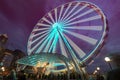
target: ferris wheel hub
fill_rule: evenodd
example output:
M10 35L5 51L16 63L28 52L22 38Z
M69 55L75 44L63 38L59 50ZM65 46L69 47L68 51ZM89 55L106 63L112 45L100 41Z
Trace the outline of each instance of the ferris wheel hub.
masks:
M55 23L52 25L53 29L53 30L57 30L58 32L58 30L63 31L62 29L63 25L60 23Z

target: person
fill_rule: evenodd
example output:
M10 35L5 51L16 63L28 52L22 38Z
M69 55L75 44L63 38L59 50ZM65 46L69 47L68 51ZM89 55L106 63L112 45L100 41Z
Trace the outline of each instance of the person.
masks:
M23 70L21 70L18 75L18 80L26 80L26 75L25 75Z
M92 75L90 75L88 80L95 80Z
M104 77L101 75L97 75L96 80L104 80Z
M113 69L107 73L107 75L106 80L120 80L120 54L115 54L117 55L112 55L112 61L114 65L114 69Z
M8 77L9 80L17 80L16 71L13 69L12 69Z

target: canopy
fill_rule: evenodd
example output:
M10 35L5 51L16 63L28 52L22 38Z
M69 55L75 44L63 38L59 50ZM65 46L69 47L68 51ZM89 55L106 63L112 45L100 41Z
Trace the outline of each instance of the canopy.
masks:
M17 61L18 64L22 64L30 66L41 67L43 67L47 64L51 65L48 67L56 67L61 66L65 66L65 61L69 66L70 64L70 60L64 56L59 54L50 53L46 53L42 52L42 53L30 55L22 58L18 60Z

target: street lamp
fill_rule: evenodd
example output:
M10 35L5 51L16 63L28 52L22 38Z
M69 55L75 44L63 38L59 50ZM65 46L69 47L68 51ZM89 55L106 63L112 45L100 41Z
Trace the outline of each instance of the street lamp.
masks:
M98 72L100 69L100 67L97 67Z
M111 61L109 57L105 57L105 60L106 62L110 62Z
M98 74L100 75L100 67L97 67Z
M110 63L111 59L109 57L105 57L105 61L109 64L110 69L112 70L112 67Z

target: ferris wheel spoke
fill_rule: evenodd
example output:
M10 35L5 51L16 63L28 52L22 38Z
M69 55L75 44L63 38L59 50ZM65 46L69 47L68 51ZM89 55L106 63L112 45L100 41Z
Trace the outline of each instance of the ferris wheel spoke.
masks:
M55 42L53 48L53 53L56 53L57 44L58 40L58 36L56 36Z
M67 49L71 54L70 55L75 58L76 58L76 54L75 56L74 52L71 47L69 43L65 37L64 37L63 33L59 32L60 36L64 42L64 44L65 44Z
M50 34L44 41L37 50L36 53L38 53L42 51L43 47L45 47L47 43L49 40L53 35Z
M75 29L84 30L88 30L101 31L102 30L102 26L71 26L69 27L62 27L65 29Z
M55 43L55 38L56 36L51 37L53 38L53 41L50 47L48 52L52 52L53 47ZM54 35L55 35L55 34L54 33Z
M95 10L91 9L75 17L70 20L69 21L70 16L67 20L66 18L66 23L68 23L76 19L86 15L93 12Z
M38 23L37 26L43 26L50 27L51 25L44 24L42 23Z
M52 25L53 23L44 17L42 19L48 23Z
M65 21L67 21L75 15L77 14L88 6L89 5L84 5L86 6L82 6L79 10L78 8L78 11L77 11L69 16L69 17L64 18ZM76 19L76 18L75 17L75 19Z
M67 8L64 12L63 15L60 20L62 20L68 11L72 4L73 3L70 3Z
M66 57L68 57L67 52L66 52L64 44L60 36L59 38L60 47L62 54Z
M101 16L99 15L95 15L97 16L94 16L80 20L78 21L72 22L68 24L65 25L68 25L66 26L75 24L79 23L91 21L96 20L101 18Z
M53 36L51 36L51 39L50 37L49 41L46 46L43 52L49 52L49 48L51 47L52 39L53 41Z
M64 31L75 37L80 39L93 45L95 45L96 44L98 40L95 39L81 34L76 33L71 31L71 32L67 30Z
M36 44L33 48L31 48L30 52L34 52L32 51L34 50L46 39L48 35L46 36L45 37L41 39L41 41Z
M69 43L75 51L76 52L78 52L76 53L80 55L80 58L82 58L87 54L77 46L69 37L66 37L68 36L64 34Z
M39 40L43 37L47 35L48 34L50 33L46 33L42 35L36 39L31 42L32 44Z
M37 28L39 29L34 29L33 32L44 30L50 29L48 28Z
M51 13L48 13L49 16L53 23L55 23L55 20L53 18Z
M64 5L61 6L61 7L59 16L58 21L60 20L64 7Z
M54 9L55 13L55 22L57 22L57 18L58 20L57 15L57 9L58 8Z
M63 17L63 22L66 17L67 17L72 13L73 13L75 9L79 6L79 3L77 3L70 11L69 13L68 11L68 13L65 17L64 19Z
M56 45L57 47L56 43L57 45L58 36L56 35L54 39L53 44L51 46L51 50L49 50L53 53L56 53Z
M32 37L36 37L49 31L50 30L45 30L47 31L43 31L40 33L38 33L34 35L32 35Z

